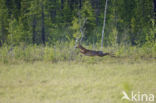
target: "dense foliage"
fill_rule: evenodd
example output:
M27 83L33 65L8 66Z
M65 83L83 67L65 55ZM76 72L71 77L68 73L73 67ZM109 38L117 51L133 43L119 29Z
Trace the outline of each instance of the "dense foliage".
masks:
M103 22L104 12L105 0L0 0L0 33L0 45L6 44L17 45L22 43L27 44L54 44L57 42L63 42L67 41L70 42L75 40L76 38L81 36L81 28L84 34L84 39L82 40L88 43L99 43L101 40L101 34ZM104 46L110 45L119 44L142 45L148 43L155 43L156 37L156 31L154 17L155 19L154 8L154 0L109 0L108 5L106 21L106 25L104 39ZM83 25L84 19L86 21Z

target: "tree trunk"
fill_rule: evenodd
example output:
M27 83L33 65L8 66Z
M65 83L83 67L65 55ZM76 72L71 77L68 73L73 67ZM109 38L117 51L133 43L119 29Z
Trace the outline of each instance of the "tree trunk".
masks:
M41 7L42 11L41 12L41 34L42 38L42 42L45 46L45 31L44 18L44 6L42 2Z
M83 8L82 7L82 0L79 0L79 9Z
M155 25L156 23L156 0L153 1L154 7L154 15Z
M154 3L154 26L156 26L156 0L154 0L153 5ZM154 36L156 42L156 32L155 34L155 38Z
M36 29L35 31L36 27L36 17L37 16L33 15L33 19L32 24L33 22L32 26L32 30L33 34L32 39L34 45L36 42Z
M99 16L100 12L99 7L99 0L96 1L96 6L95 10L97 11L95 11L96 17L96 25L100 24L99 23Z
M102 37L101 44L101 48L103 48L103 44L104 34L105 27L106 17L107 8L107 4L108 0L106 0L104 13L104 18L102 31Z
M64 4L64 0L61 0L61 23L64 23L64 10L63 12Z
M6 6L8 10L8 16L10 17L12 13L11 11L12 9L10 8L12 8L11 4L11 0L6 0Z
M5 31L4 26L4 21L2 16L1 21L1 33L0 38L1 36L0 41L0 47L2 45L5 39L4 36L5 33L3 32Z
M62 10L64 8L63 4L64 6L64 0L61 0L61 8Z
M56 14L56 6L55 7L55 8L52 9L51 14L51 18L54 23L55 23ZM54 0L54 5L56 5L56 4L56 0Z

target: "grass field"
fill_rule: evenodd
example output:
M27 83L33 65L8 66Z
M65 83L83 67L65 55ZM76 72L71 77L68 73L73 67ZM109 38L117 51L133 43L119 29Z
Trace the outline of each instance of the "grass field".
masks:
M133 103L126 100L121 100L122 95L122 91L127 91L125 92L130 93L131 91L143 93L151 93L156 96L156 60L136 60L138 61L131 60L115 59L111 59L105 58L107 59L100 62L87 63L85 62L59 62L55 63L47 62L41 62L27 63L25 62L17 64L8 64L0 63L0 103Z

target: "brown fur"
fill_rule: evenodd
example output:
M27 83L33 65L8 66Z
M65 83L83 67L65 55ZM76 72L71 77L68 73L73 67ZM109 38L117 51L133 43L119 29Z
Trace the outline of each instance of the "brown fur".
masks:
M76 48L79 48L81 53L88 56L97 56L102 57L108 55L112 56L112 54L108 53L104 53L101 51L97 51L85 49L82 45L79 44Z

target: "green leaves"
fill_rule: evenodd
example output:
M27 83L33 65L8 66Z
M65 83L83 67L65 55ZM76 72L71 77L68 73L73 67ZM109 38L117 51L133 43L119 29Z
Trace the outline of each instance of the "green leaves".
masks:
M43 34L41 29L44 23L44 27L45 41L49 44L56 44L56 41L70 41L76 38L80 38L83 33L85 42L90 43L96 43L100 42L101 38L101 32L103 21L103 17L105 1L103 0L43 0L0 0L0 46L4 43L8 43L19 44L19 42L25 42L26 44L31 43L42 44L42 34ZM155 24L153 18L153 0L109 0L108 4L105 33L104 42L105 46L110 45L115 45L115 43L120 44L126 44L128 43L134 45L143 45L147 42L155 43L155 33L156 31L154 27ZM42 16L43 11L44 13L44 20ZM44 8L42 12L42 4Z

